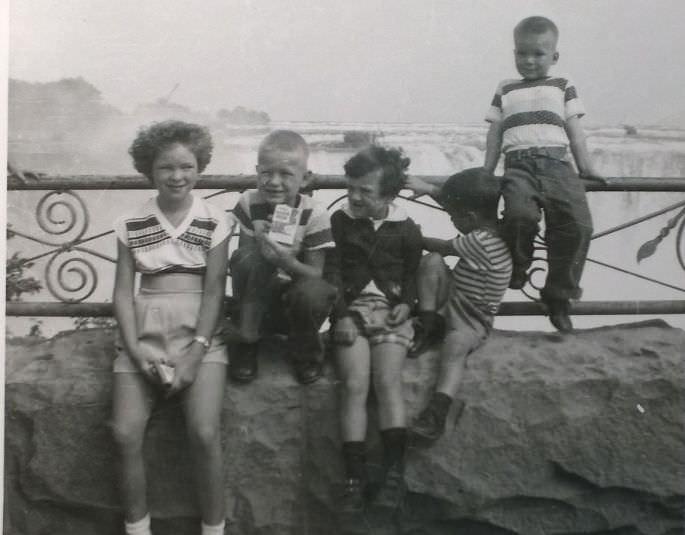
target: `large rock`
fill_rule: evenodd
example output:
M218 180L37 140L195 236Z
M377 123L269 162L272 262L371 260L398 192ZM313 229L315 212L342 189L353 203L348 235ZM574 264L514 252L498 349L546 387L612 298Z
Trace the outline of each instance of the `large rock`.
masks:
M660 321L584 331L564 337L555 334L495 332L484 348L470 357L460 397L468 404L460 420L430 449L410 449L407 462L408 504L396 517L373 514L341 527L335 516L335 488L342 478L334 370L328 366L325 379L307 387L297 386L276 344L262 352L258 382L248 386L227 386L224 407L225 476L229 534L335 534L344 531L375 534L544 534L682 535L685 525L685 367L685 333ZM5 534L45 534L121 534L121 518L115 486L115 457L108 429L113 332L99 329L64 333L48 341L9 340L7 346L5 489ZM187 448L178 402L161 403L153 416L145 444L150 484L149 496L155 534L199 533ZM436 373L436 354L429 354L407 363L404 376L410 416L423 406ZM380 458L374 420L369 437L372 463Z

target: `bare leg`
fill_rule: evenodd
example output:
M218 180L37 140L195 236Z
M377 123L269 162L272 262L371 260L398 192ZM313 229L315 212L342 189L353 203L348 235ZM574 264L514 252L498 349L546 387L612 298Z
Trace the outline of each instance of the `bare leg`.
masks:
M153 387L147 383L140 373L113 373L113 399L112 430L119 454L119 482L126 522L135 522L144 517L148 512L146 496L146 480L142 449L145 429L149 419L154 400Z
M437 253L430 253L422 257L417 274L417 288L418 294L419 310L424 310L435 311L441 308L448 294L449 270L442 257Z
M372 348L371 355L374 385L379 407L379 426L381 430L406 426L406 415L402 390L402 371L407 349L399 344L391 343L382 343Z
M367 414L366 403L369 389L370 369L370 351L367 338L358 335L353 344L349 346L336 346L336 355L341 385L340 416L341 420L341 433L343 442L356 441L364 442L367 428Z
M184 408L192 456L194 462L196 482L203 522L208 525L217 525L225 519L224 483L223 457L220 439L221 418L226 378L226 365L219 363L205 363L200 366L195 382L184 392Z
M441 347L440 364L440 370L436 387L436 392L442 392L454 399L462 380L467 355L478 342L473 335L469 336L469 332L463 332L452 330L447 332L445 339Z

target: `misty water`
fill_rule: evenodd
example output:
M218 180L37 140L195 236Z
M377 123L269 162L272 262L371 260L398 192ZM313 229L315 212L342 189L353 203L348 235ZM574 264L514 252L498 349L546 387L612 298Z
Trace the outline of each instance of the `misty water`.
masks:
M410 173L421 175L448 175L463 169L482 165L485 142L485 125L422 124L320 123L273 123L270 128L291 128L303 134L311 147L310 170L323 174L342 174L342 165L355 151L343 143L343 132L360 131L375 133L382 144L402 147L411 159ZM635 136L620 127L587 128L589 148L600 172L609 177L685 177L685 130L670 128L638 128ZM10 143L10 154L19 166L48 174L134 174L126 149L134 135L137 124L122 122L115 131L93 139L82 151L77 147L65 146L57 150L14 151ZM676 212L669 213L592 242L589 258L617 266L680 287L685 287L685 274L679 266L676 255L676 228L663 241L653 256L637 263L636 254L641 244L655 237ZM589 262L583 275L584 300L632 300L685 299L685 292L653 284ZM683 200L685 193L610 193L590 192L588 196L596 233ZM215 145L214 156L205 174L253 174L256 157L256 147L269 128L216 126L212 132ZM90 220L86 236L106 232L119 214L155 194L151 191L79 191L86 204ZM67 240L76 230L57 238L46 235L36 223L36 205L46 192L8 192L8 223L17 229L48 241ZM448 218L437 210L406 204L411 216L420 224L425 235L447 238L456 234ZM84 253L98 271L98 285L88 301L109 301L111 297L113 264ZM497 317L496 327L504 329L551 329L546 319L539 317ZM575 316L576 327L588 327L644 319L644 316ZM23 256L34 256L50 248L16 236L8 242L8 254L20 250ZM115 256L115 237L110 234L91 242L86 246L109 256ZM42 329L46 335L74 326L71 318L43 318ZM26 333L29 319L7 318L8 329L14 334ZM221 194L210 200L226 209L233 208L237 194ZM36 262L30 274L43 281L47 262L46 258ZM339 197L342 192L322 191L314 195L327 205ZM54 300L45 289L38 294L23 297L25 301ZM665 316L670 324L685 328L685 316ZM521 292L509 290L504 299L509 301L526 300ZM68 217L65 210L60 217L58 208L57 219Z

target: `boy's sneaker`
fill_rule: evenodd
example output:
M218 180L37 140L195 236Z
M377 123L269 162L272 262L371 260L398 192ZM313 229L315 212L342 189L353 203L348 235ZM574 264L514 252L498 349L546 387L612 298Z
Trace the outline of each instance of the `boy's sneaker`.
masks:
M363 511L365 507L364 485L361 479L357 478L348 478L345 483L341 494L339 498L339 512L343 514L350 514L359 513Z
M430 405L419 414L413 422L409 430L410 433L413 437L418 438L422 441L434 442L444 434L445 428L445 418L440 416Z
M570 311L570 304L568 300L558 299L550 299L545 301L548 311L550 321L559 332L565 333L569 333L573 331L573 325L569 315Z
M373 506L395 510L401 509L407 492L407 488L403 474L399 467L390 467L387 471L385 477L373 499Z
M317 360L297 360L294 362L295 376L299 383L305 385L315 382L323 376L323 369L321 363Z
M249 383L256 378L258 369L257 357L258 343L237 342L229 345L229 374L230 378L237 382L245 384Z
M523 288L526 284L528 279L528 275L526 270L522 268L518 268L514 267L511 277L509 285L509 289L515 289L519 290Z

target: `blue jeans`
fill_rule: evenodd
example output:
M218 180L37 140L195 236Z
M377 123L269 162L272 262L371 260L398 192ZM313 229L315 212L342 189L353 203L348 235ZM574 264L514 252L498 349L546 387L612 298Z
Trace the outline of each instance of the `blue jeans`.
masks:
M575 174L569 162L551 157L531 154L521 157L506 157L503 180L504 214L504 238L510 248L515 271L526 270L530 267L534 252L533 240L538 232L542 209L545 215L548 272L545 285L541 292L542 300L560 299L564 300L580 298L582 291L579 285L593 230L591 217L582 182Z

